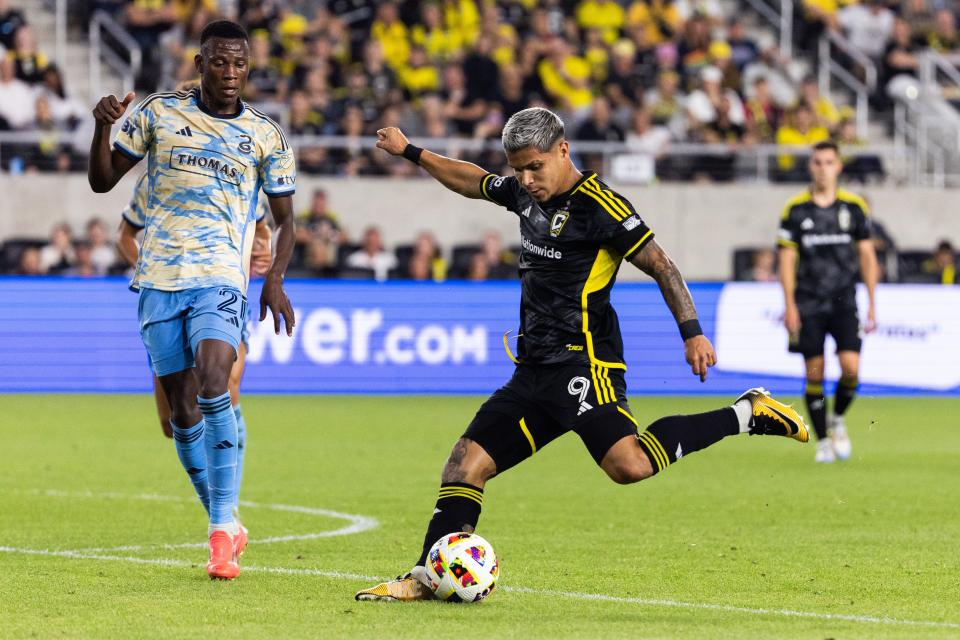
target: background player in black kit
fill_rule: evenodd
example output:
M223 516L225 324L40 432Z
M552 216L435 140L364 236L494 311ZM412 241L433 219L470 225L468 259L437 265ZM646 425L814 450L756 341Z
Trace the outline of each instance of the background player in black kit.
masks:
M849 458L852 449L843 416L853 399L858 386L859 354L861 347L861 330L856 301L856 282L860 273L868 291L869 303L864 330L871 333L876 327L875 291L878 275L876 254L870 235L869 211L864 199L837 186L843 168L836 145L828 141L815 145L809 165L813 183L809 189L789 200L782 214L779 235L779 271L785 297L785 325L790 337L789 351L804 355L806 366L806 401L818 442L816 461L826 463ZM834 337L841 370L832 415L828 424L823 386L824 372L824 343L827 332Z
M517 177L499 177L473 165L416 148L396 127L378 130L378 147L417 163L446 187L469 198L484 198L514 212L519 218L522 249L519 265L522 288L517 366L511 380L486 401L452 451L444 469L439 496L419 560L408 574L357 593L357 600L418 600L432 598L423 566L428 550L443 534L474 530L480 515L484 485L490 478L511 468L568 431L576 431L599 466L618 484L634 483L658 473L683 456L712 445L724 437L741 433L782 435L804 442L809 438L801 416L760 389L747 390L732 406L703 414L662 418L641 433L627 403L622 341L617 318L608 298L622 259L628 259L655 279L679 326L686 359L702 381L717 359L710 341L702 335L691 296L675 264L659 246L631 204L612 191L592 173L581 174L572 163L562 121L547 109L531 108L511 116L502 133L503 147Z

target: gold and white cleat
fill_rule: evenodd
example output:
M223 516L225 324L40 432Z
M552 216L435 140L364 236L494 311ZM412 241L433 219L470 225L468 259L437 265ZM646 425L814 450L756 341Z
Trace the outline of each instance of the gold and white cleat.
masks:
M736 401L749 400L752 408L752 414L749 435L774 435L788 437L804 443L809 441L808 430L800 414L790 406L771 398L769 392L762 388L754 388L743 393Z
M433 591L414 575L414 573L422 573L425 580L425 570L421 567L415 567L412 571L391 581L385 582L356 593L355 599L359 601L406 601L431 600L435 598Z

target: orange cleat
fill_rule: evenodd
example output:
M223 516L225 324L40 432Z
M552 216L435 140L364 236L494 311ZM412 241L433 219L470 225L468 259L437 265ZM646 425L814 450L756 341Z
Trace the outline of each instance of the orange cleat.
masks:
M207 565L207 573L211 579L230 580L237 578L240 572L239 564L237 563L236 546L233 538L226 531L214 531L209 538L210 555Z
M235 550L235 554L238 559L243 554L248 542L248 530L237 520L238 533L233 537L233 541Z

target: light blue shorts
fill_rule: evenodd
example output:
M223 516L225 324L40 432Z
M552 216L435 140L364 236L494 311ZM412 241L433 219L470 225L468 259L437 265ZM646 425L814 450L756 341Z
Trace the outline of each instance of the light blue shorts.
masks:
M208 339L218 340L229 343L235 350L239 347L242 331L247 315L247 298L235 287L215 286L177 291L164 291L152 289L141 289L138 306L141 337L148 353L154 373L158 376L164 376L194 367L195 354L200 341Z

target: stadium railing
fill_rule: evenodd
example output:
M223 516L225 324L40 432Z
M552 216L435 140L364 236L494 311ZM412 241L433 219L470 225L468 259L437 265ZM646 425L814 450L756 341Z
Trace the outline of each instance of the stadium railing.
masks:
M717 181L742 180L762 182L805 181L804 177L793 179L781 175L776 162L781 156L793 156L798 166L809 153L809 146L704 144L696 143L671 143L655 158L647 154L634 152L627 142L572 141L571 146L575 156L600 156L604 175L616 182L643 184L663 177L681 181L692 179L703 172L720 171ZM872 144L842 149L845 156L877 158L883 174L900 183L923 184L922 177L913 165L916 159L908 146L901 144ZM482 154L486 152L503 153L500 141L459 138L415 138L419 145L452 157ZM374 151L377 141L376 137L318 136L290 136L290 143L296 149L321 147L331 151L343 150L353 152ZM9 172L10 154L30 145L39 145L51 135L37 130L20 132L0 132L0 168ZM89 147L88 131L82 126L77 132L58 133L58 141L72 147L74 154L85 157ZM631 166L629 158L644 159L641 166ZM717 170L716 159L723 160L727 164ZM663 167L668 167L664 176L656 172ZM882 179L880 172L874 172L873 178ZM656 164L657 169L649 170Z

